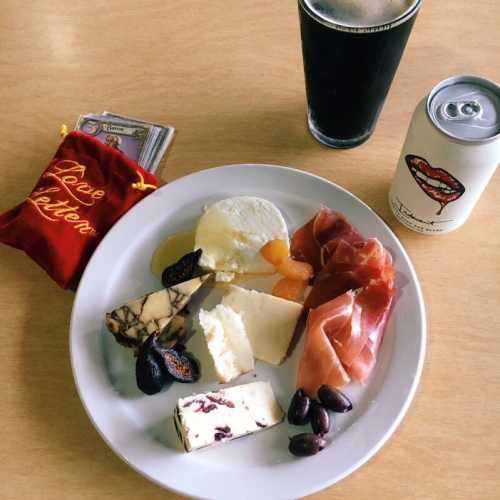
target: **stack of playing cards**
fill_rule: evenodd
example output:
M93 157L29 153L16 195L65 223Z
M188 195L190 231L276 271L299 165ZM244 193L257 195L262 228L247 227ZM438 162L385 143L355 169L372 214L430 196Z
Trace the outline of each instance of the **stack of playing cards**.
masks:
M138 163L151 173L155 172L173 138L175 129L170 126L146 122L105 111L100 114L86 114L79 117L75 129L92 136L104 143L119 150Z

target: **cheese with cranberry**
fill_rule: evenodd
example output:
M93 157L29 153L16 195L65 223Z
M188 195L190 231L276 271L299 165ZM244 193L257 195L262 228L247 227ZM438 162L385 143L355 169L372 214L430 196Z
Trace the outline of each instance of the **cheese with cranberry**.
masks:
M179 399L174 412L174 422L178 436L185 450L191 451L218 443L226 442L243 436L264 430L280 423L283 419L284 414L274 395L270 382L254 382L246 384L203 394L199 394Z

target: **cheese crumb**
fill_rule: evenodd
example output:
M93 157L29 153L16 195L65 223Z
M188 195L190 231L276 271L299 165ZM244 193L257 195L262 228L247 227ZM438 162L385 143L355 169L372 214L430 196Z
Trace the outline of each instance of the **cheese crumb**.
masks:
M219 271L215 273L215 281L218 282L223 282L227 283L232 282L235 278L235 273L222 271Z

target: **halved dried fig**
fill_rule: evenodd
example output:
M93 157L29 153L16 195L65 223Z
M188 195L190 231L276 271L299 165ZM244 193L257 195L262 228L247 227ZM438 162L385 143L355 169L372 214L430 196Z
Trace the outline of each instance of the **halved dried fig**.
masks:
M161 391L164 386L171 378L168 372L165 368L164 360L160 351L160 347L154 334L152 334L146 340L139 350L136 362L136 380L138 388L146 394L151 395L155 394Z
M162 355L166 369L171 377L180 382L185 383L189 383L196 382L200 377L200 366L198 360L191 354L185 351L180 351L177 349L162 349Z

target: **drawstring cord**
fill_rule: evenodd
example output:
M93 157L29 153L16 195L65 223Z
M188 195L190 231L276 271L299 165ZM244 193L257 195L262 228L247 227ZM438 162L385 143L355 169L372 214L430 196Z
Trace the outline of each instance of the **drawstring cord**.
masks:
M68 128L66 124L62 124L60 128L60 135L63 139L67 136L69 132L68 133Z
M157 189L157 186L151 184L147 184L144 182L144 178L142 174L138 171L136 171L136 173L141 181L132 184L132 188L137 189L141 191L145 191L149 188L154 190Z

